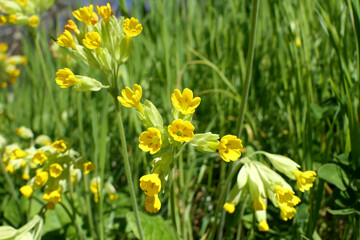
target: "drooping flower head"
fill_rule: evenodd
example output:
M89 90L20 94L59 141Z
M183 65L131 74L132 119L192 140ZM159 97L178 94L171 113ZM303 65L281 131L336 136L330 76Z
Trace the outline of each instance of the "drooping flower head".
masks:
M78 36L80 33L80 32L75 23L75 22L70 19L69 18L68 23L69 24L65 25L65 29L70 32L75 32Z
M47 208L51 210L55 209L55 204L61 202L62 200L62 199L61 195L60 190L55 190L44 194L43 196L43 200L48 202Z
M159 193L161 189L161 181L158 176L158 174L152 173L154 174L150 174L142 176L139 181L140 181L140 188L144 191L147 196L154 196L154 195Z
M92 26L98 22L98 18L97 14L93 11L93 5L91 4L87 7L83 7L78 10L73 11L73 16L77 19L82 22L86 25Z
M56 76L57 76L55 80L58 85L60 85L61 88L67 88L72 86L73 85L78 83L79 81L75 76L71 70L67 68L63 68L65 69L60 69L56 72Z
M297 180L297 185L300 191L304 192L305 190L309 190L313 185L314 180L315 182L316 176L316 172L312 171L300 172L302 171L296 170L293 173L295 177Z
M223 207L225 211L226 211L231 214L235 211L235 204L231 203L225 203Z
M125 33L126 37L130 38L139 35L143 29L142 25L140 24L138 20L132 17L133 18L126 18L124 21L123 29Z
M287 204L290 206L295 206L301 202L300 198L295 195L294 191L290 190L291 189L284 188L278 185L275 188L276 195L276 199L279 204Z
M174 120L171 125L168 126L168 130L169 134L173 137L175 141L180 142L189 142L192 138L194 136L194 132L195 128L191 123L190 121L185 121L181 119L176 119L178 120Z
M67 30L65 30L59 37L57 41L57 44L63 47L70 47L74 49L76 49L76 45L73 38L72 34Z
M30 17L28 21L29 25L29 26L34 27L38 26L40 21L38 16L34 15Z
M100 6L102 7L97 6L97 11L100 17L102 17L105 22L108 22L110 18L113 14L112 9L111 11L111 7L109 3L108 2L106 6Z
M176 89L175 90L171 97L172 103L175 108L180 111L183 115L194 113L196 108L198 107L201 101L200 97L193 97L193 93L190 89L186 88L185 88L181 94L180 90Z
M145 201L145 208L147 212L152 213L156 213L160 210L161 206L161 203L159 199L157 194L156 194L152 196L146 196Z
M236 161L241 155L241 149L243 148L242 141L235 136L233 135L226 135L221 138L218 148L220 154L223 160L227 162L234 161Z
M162 143L161 134L160 130L156 128L152 127L150 127L139 136L139 148L145 152L150 152L150 154L154 154L158 152L161 148Z
M94 32L89 32L85 34L85 39L83 39L83 43L88 49L92 49L94 50L99 48L101 44L101 38L99 34L100 33Z
M127 87L121 91L122 97L118 96L118 100L123 106L128 107L135 107L138 111L142 113L143 112L143 108L140 102L140 100L142 96L142 89L140 85L136 84L134 84L133 89L132 91L129 87Z
M22 150L18 148L16 149L14 149L11 154L10 157L11 160L24 158L25 157L27 156L27 153Z
M95 164L93 164L93 163L89 161L90 162L85 162L83 165L83 170L84 174L87 174L94 170L95 170Z
M36 171L35 182L36 185L40 186L44 186L48 180L48 172L44 171L43 171L40 169Z
M64 141L62 140L58 140L52 143L53 150L54 149L60 151L60 152L64 152L67 148L67 147Z
M21 194L25 196L26 198L30 198L33 192L33 187L30 185L24 185L26 186L22 186L20 189Z
M63 167L59 164L57 163L53 163L55 164L51 164L49 167L49 172L51 177L56 178L60 176L63 171Z

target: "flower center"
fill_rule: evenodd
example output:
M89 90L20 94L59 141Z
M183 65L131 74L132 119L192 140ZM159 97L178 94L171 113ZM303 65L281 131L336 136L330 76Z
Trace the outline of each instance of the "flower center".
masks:
M183 134L181 130L178 130L176 133L177 136L182 136Z

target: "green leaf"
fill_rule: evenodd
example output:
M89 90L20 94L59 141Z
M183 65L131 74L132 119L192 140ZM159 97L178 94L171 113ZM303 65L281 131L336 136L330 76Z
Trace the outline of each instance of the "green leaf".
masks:
M333 210L329 209L328 212L333 215L348 215L352 214L356 212L358 213L359 212L353 209L345 209Z
M343 191L346 190L346 185L348 185L349 181L349 180L345 172L341 167L337 165L332 163L322 165L318 170L317 172L319 176L319 177L332 184L333 184L341 190Z
M171 240L176 239L176 237L174 231L164 220L161 216L153 216L145 214L140 212L139 214L145 240L155 240L159 239L164 240ZM135 216L133 212L129 212L126 216L127 222L133 232L137 238L140 238L139 235L136 223Z

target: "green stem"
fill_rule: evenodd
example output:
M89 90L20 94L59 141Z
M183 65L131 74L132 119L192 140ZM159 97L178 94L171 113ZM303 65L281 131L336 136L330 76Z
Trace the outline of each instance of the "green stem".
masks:
M81 240L85 239L83 235L81 234L80 233L80 229L81 229L73 214L72 215L70 211L62 202L58 203L61 205L71 220L76 230L77 236L78 234L78 239L82 239Z
M85 200L86 207L87 209L88 221L91 237L96 240L96 237L94 228L91 204L89 191L88 176L84 174L84 180ZM82 93L78 93L77 103L78 105L78 124L79 132L80 138L79 136L80 145L82 156L86 156L86 152L84 138L84 132L82 118L83 115L82 110Z
M179 231L177 222L176 217L176 206L175 181L175 169L174 167L171 175L172 175L171 187L170 192L170 199L171 213L171 217L174 229L175 229L176 239L180 239L179 236Z
M255 46L256 34L257 25L259 9L259 0L253 0L252 11L251 28L249 46L247 55L248 57L246 64L246 72L245 81L242 94L242 98L237 125L236 130L237 128L238 135L240 138L244 118L245 114L246 106L251 82L251 78L253 62Z
M117 116L118 123L121 142L123 155L124 159L126 175L129 186L130 195L135 216L137 226L140 238L140 239L144 239L143 233L140 220L137 202L134 185L131 172L130 163L127 150L127 144L125 134L121 112L118 100L114 98Z
M75 228L78 239L82 240L85 239L81 228L78 223L76 219L76 211L74 201L74 193L73 184L71 180L71 173L69 170L69 177L68 181L69 183L70 203L72 210L71 218Z

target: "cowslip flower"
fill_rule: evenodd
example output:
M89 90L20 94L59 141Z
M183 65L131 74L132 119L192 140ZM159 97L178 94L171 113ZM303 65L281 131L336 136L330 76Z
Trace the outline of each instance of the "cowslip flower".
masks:
M26 186L22 186L20 189L21 194L25 196L26 198L30 198L33 192L33 187L30 185L24 185Z
M49 167L49 170L50 176L54 178L58 178L61 174L63 172L63 168L60 164L56 163L53 164L52 163Z
M194 113L196 108L198 107L201 101L201 97L193 97L193 93L190 89L186 88L185 88L182 93L177 88L171 96L172 103L175 108L180 111L183 115Z
M6 25L7 20L5 16L4 15L0 15L0 26L4 25L5 23Z
M75 84L78 84L79 82L79 81L75 76L71 70L67 68L63 68L65 69L60 69L56 72L56 76L57 76L55 80L58 85L60 85L61 88L66 88L70 87Z
M22 150L18 148L16 149L14 149L11 154L10 157L11 160L19 159L23 158L27 156L27 153Z
M8 22L11 23L15 23L16 22L18 18L17 15L13 14L10 14L9 17Z
M296 210L293 206L289 206L288 204L279 204L279 207L281 212L280 214L283 220L285 221L290 220L295 216Z
M297 185L300 191L304 192L305 190L309 190L313 185L314 180L315 182L316 176L316 172L312 171L300 172L302 171L296 170L293 173L295 177L297 180Z
M190 121L184 121L181 119L176 119L178 120L174 120L171 125L168 126L168 130L169 134L173 137L175 141L180 142L189 142L192 138L194 136L194 132L195 128L191 123Z
M88 174L89 173L95 169L95 164L91 163L93 162L87 161L89 162L85 162L83 165L83 170L84 174Z
M290 206L295 206L301 202L300 198L295 195L294 191L290 190L291 189L284 188L278 185L275 187L276 199L279 204L283 204L285 203L289 205Z
M231 203L225 203L223 207L225 211L226 211L231 214L235 211L235 204Z
M221 138L218 148L220 154L223 160L227 162L234 161L236 161L241 155L241 149L243 148L242 141L235 136L233 135L226 135Z
M67 148L67 147L64 141L62 140L58 140L52 143L53 150L54 149L60 151L60 152L64 152Z
M57 41L57 44L63 47L70 47L74 49L76 49L76 45L73 38L72 34L67 30L65 30L59 37Z
M26 5L27 4L27 0L17 0L18 3L22 5Z
M60 191L61 190L55 190L44 194L43 196L43 200L48 202L47 209L53 210L54 208L55 210L55 204L60 202L62 201L62 197Z
M152 196L146 196L145 201L145 208L147 212L152 213L156 213L160 210L161 206L161 203L159 199L157 194L156 194Z
M158 152L161 148L162 143L161 134L160 130L156 128L152 127L150 127L139 136L139 148L145 152L149 152L150 150L150 154L154 154Z
M258 230L264 232L270 231L269 230L269 226L266 220L263 220L259 222Z
M123 106L128 107L134 107L141 113L143 112L143 108L140 102L140 100L142 96L142 89L140 85L136 84L134 84L133 89L132 91L129 87L127 87L121 91L122 97L118 96L117 98L118 100Z
M40 21L38 17L39 16L34 15L30 17L28 21L29 25L29 26L34 27L38 26Z
M23 126L22 126L18 128L17 127L16 131L19 136L24 139L28 139L33 138L34 135L33 134L32 130Z
M78 29L76 24L70 19L69 18L68 23L69 24L65 25L65 29L70 32L75 32L75 34L79 35L80 33L79 29Z
M136 36L140 34L143 29L142 25L140 24L138 20L132 17L133 18L126 18L124 21L123 29L125 33L127 38L135 37Z
M83 43L88 49L92 49L94 50L99 48L101 44L101 38L99 34L100 33L94 32L89 32L85 34L85 39L83 39Z
M91 180L89 188L90 190L94 195L94 202L98 203L98 199L100 188L100 183L101 181L100 177L96 177Z
M102 17L105 22L108 22L110 18L113 14L112 9L111 11L111 7L109 3L108 2L106 6L100 6L102 7L97 6L97 11L100 17Z
M36 175L34 181L36 185L40 186L44 186L48 180L48 174L49 176L48 172L44 171L41 170L43 169L40 169L36 171Z
M144 191L147 196L154 196L154 195L159 193L161 189L161 181L158 176L158 174L149 174L141 177L139 181L140 181L140 188Z
M46 155L43 151L37 151L34 155L32 159L35 164L37 164L41 165L48 159Z
M83 7L79 9L72 12L73 16L77 19L82 22L86 25L92 26L98 22L98 18L97 14L93 11L93 5L91 4L87 7Z

